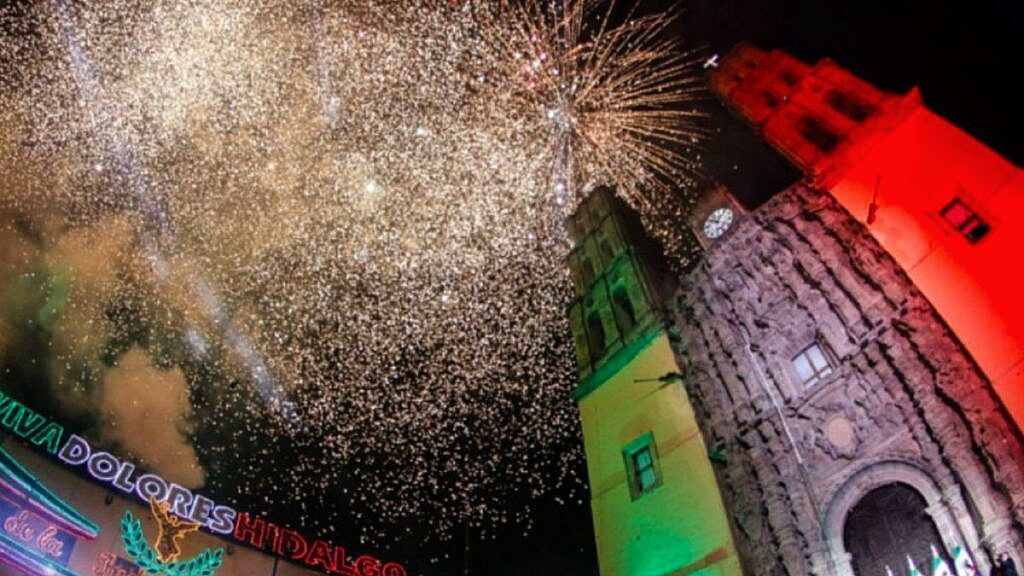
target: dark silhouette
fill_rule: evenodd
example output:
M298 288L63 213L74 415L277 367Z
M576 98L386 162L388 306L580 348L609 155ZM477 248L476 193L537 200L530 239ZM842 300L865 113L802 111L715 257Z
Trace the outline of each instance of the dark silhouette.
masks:
M1018 576L1018 573L1015 562L1007 553L1003 553L1001 562L999 562L1002 576Z

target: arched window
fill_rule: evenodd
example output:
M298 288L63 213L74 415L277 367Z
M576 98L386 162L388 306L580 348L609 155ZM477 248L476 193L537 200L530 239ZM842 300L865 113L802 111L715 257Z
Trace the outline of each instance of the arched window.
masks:
M588 256L583 256L580 261L580 267L582 272L584 284L589 285L595 277L595 269L592 262Z
M788 86L792 87L796 85L799 79L791 72L787 70L783 70L778 76L781 81Z
M611 246L607 239L603 238L599 240L598 245L599 251L605 265L609 264L613 261L614 257L614 251Z
M631 332L636 323L636 318L634 309L625 286L620 285L613 290L612 297L612 303L616 321L624 337Z
M833 150L840 143L840 138L828 128L816 119L808 117L802 117L798 122L798 128L802 137L821 151L827 153Z
M829 90L825 96L826 103L832 108L856 122L862 122L868 118L874 111L872 106L859 102L847 94L834 90Z
M603 356L605 348L605 334L602 321L600 315L597 311L591 311L587 317L587 335L591 361L595 363Z

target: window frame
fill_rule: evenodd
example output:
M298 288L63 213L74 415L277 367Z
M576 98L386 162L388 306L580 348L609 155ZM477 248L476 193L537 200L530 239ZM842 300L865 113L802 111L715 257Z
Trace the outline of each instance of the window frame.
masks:
M645 496L656 492L663 482L657 447L652 433L648 432L631 441L622 451L631 501L635 501ZM651 461L650 466L638 469L636 462L638 456L645 452L649 453ZM642 486L641 473L646 470L653 470L654 482L646 486Z
M991 231L991 227L978 213L959 196L955 196L938 212L944 222L955 230L971 244L977 244ZM966 212L966 216L961 219L952 217L952 213L958 209Z
M796 378L803 390L807 390L813 388L836 374L838 368L827 346L819 340L815 340L802 348L790 358L790 366ZM812 372L806 379L798 366L798 361L802 357ZM824 366L817 366L810 351L816 349L820 357L824 362Z

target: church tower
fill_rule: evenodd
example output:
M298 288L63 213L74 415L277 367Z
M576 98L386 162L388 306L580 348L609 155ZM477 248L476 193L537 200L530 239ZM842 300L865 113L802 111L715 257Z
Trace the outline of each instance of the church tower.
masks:
M1005 281L1007 262L1017 262L1024 237L1024 171L927 108L917 88L901 95L880 90L827 58L810 66L783 52L743 44L732 50L710 77L710 86L726 105L755 128L759 135L804 173L807 181L836 199L898 263L983 370L1018 428L1024 430L1024 312L1017 283Z
M580 383L573 395L581 414L600 570L603 576L696 574L738 575L742 573L709 454L682 381L682 371L673 352L660 304L671 292L658 248L644 233L637 216L606 188L597 188L586 197L568 222L575 246L568 258L576 295L568 311L576 346Z

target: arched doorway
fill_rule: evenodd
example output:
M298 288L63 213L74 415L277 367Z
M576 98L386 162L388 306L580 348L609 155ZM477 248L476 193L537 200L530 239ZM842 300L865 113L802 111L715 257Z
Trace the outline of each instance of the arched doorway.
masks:
M942 540L934 522L926 510L928 505L924 497L913 488L903 483L895 482L874 489L864 495L848 514L843 529L843 539L855 576L885 576L887 565L895 576L908 575L907 556L911 556L923 574L931 573L930 546L934 545L941 555L947 556Z

